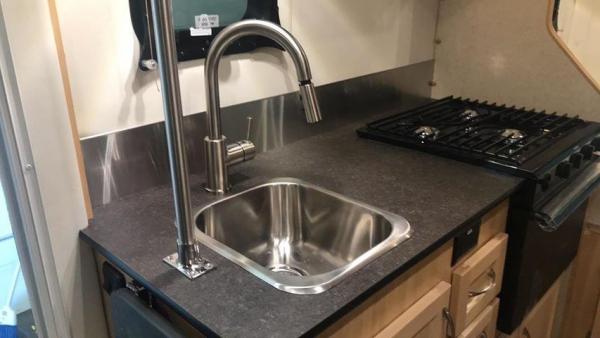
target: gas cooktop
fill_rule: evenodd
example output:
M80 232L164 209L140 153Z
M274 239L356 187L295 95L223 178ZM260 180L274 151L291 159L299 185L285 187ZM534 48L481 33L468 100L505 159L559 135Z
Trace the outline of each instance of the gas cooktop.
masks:
M552 159L560 158L561 152L567 151L600 133L600 125L584 121L577 116L573 117L542 111L530 110L474 100L448 97L443 99L369 123L357 131L360 136L409 147L448 157L483 165L522 176L535 176L547 166L556 165ZM594 147L582 147L580 155L582 160L593 158ZM600 139L595 141L600 144ZM595 148L600 148L598 143Z

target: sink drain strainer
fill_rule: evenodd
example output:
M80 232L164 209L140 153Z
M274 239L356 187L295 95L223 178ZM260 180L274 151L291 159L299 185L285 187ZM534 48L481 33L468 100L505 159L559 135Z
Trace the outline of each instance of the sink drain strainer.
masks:
M285 274L293 276L298 276L300 277L308 275L304 270L294 267L288 265L280 264L281 265L276 265L268 268L270 269L268 270L274 271L273 272Z

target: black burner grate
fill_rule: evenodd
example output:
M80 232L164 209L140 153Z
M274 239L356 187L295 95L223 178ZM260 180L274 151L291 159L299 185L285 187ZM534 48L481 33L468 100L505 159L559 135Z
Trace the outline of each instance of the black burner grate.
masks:
M415 147L428 149L434 152L449 150L467 157L517 167L547 148L573 128L586 123L577 116L571 117L565 115L551 114L521 108L501 106L493 103L474 101L467 99L449 97L444 99L370 123L358 132L363 136L372 137Z

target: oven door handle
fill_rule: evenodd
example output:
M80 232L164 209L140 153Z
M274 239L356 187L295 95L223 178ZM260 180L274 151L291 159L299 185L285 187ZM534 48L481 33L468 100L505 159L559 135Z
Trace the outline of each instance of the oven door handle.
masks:
M590 195L600 184L600 161L596 160L572 182L564 189L535 213L535 217L539 224L540 228L546 231L551 232L557 230L560 226L581 204L587 200Z

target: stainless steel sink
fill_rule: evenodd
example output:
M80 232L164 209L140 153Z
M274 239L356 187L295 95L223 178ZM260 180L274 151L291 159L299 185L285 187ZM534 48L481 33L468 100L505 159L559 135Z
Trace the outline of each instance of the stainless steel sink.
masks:
M408 238L411 231L409 223L402 217L392 214L300 180L286 178L273 180L240 193L229 196L202 208L196 215L196 236L198 240L266 282L283 291L298 294L316 294L324 291Z

